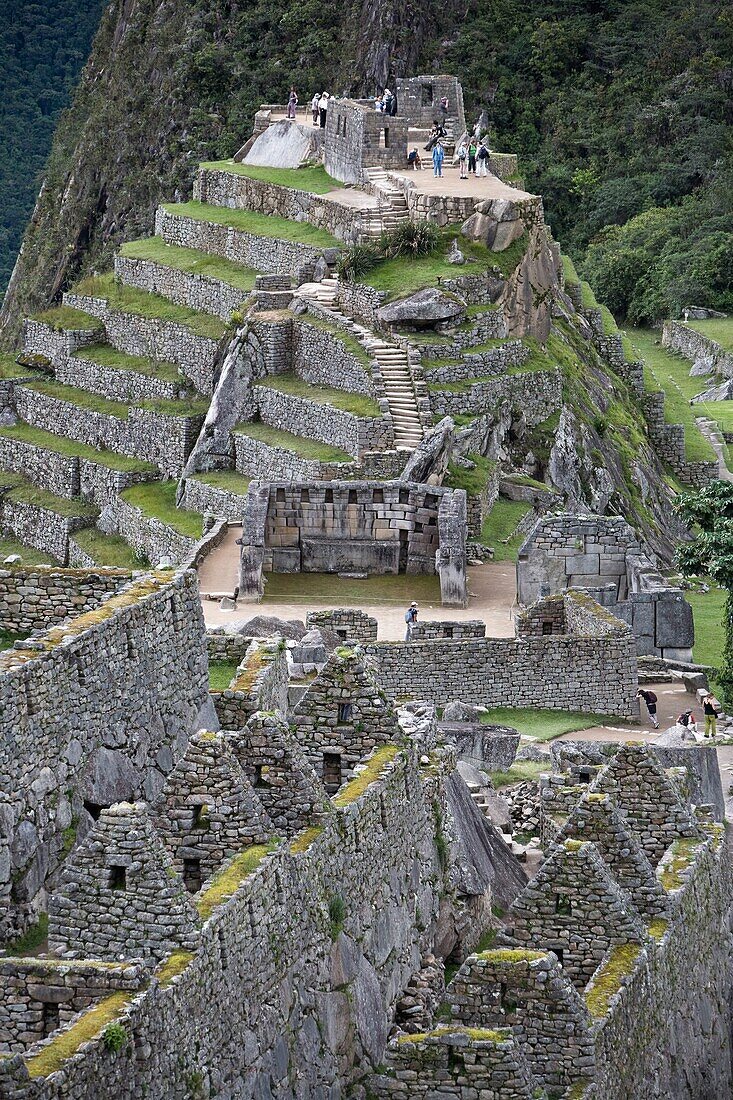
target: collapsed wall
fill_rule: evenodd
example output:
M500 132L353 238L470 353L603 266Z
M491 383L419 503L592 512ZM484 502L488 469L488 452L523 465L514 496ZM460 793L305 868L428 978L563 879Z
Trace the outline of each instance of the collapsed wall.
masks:
M71 848L87 831L101 807L123 799L154 796L197 723L197 715L209 696L205 636L195 572L161 572L140 576L92 610L29 639L22 648L0 653L0 708L4 716L0 738L0 934L7 937L27 923L31 910L41 903L48 883Z

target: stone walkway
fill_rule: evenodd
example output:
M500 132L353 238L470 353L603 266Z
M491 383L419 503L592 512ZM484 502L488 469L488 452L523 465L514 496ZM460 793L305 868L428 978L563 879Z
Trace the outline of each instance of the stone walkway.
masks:
M504 199L516 202L533 198L532 194L505 183L496 176L490 174L486 176L471 176L467 179L461 179L458 166L453 167L450 163L444 161L442 177L434 177L429 153L422 151L423 170L406 170L402 172L390 170L390 175L407 181L413 185L418 193L433 195L445 195L449 197L460 197L473 198L476 202L493 199Z
M733 481L733 473L729 469L726 462L726 448L718 427L717 423L705 417L696 417L696 423L702 435L709 440L717 456L718 464L718 475L721 480Z

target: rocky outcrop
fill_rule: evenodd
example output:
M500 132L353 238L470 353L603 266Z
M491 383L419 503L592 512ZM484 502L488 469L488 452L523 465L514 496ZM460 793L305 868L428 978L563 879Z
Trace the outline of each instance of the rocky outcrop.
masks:
M323 137L323 130L288 120L282 120L271 125L262 133L257 136L243 159L244 164L286 168L297 168L306 162L319 159L322 153Z
M509 337L530 336L545 342L550 333L553 303L559 289L560 256L559 249L543 225L531 228L527 249L519 264L508 277L505 288L499 300L505 314Z
M378 318L388 324L406 324L421 328L428 328L439 324L458 320L464 312L465 307L462 302L434 288L426 288L408 296L385 305L377 311Z
M508 199L499 198L479 202L470 218L462 226L462 234L468 238L479 242L496 252L504 251L525 232L526 226L524 212L520 205Z
M428 482L434 484L441 484L451 457L454 439L454 423L451 417L444 417L437 425L426 434L418 447L411 455L399 479L406 482Z

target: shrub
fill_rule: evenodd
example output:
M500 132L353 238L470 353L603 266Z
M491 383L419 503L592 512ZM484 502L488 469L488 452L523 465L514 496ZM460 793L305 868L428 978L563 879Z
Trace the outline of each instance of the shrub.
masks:
M328 907L330 931L331 940L335 941L342 930L344 926L346 912L343 898L339 895L334 895L329 901Z
M114 1022L108 1025L103 1034L103 1042L106 1049L111 1052L115 1053L121 1050L127 1039L127 1034L124 1027L120 1023Z
M372 245L355 245L341 252L337 268L339 277L349 282L354 282L372 270L382 258L379 250Z
M432 222L424 221L417 222L406 221L390 232L382 234L380 241L380 247L386 258L429 256L438 249L440 242L440 237L438 229Z

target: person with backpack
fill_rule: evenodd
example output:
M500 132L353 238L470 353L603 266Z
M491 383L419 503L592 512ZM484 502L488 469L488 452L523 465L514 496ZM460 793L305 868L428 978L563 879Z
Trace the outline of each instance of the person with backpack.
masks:
M468 173L476 175L476 160L477 148L475 140L472 139L468 148Z
M432 157L434 172L434 177L442 177L442 168L444 156L444 148L440 140L438 140L433 148Z
M405 621L407 625L405 640L409 642L411 639L413 626L418 620L418 616L419 610L417 602L413 601L405 614Z
M696 741L697 737L697 724L692 710L686 710L679 715L676 720L676 728L678 733L682 736L686 733L691 734Z
M705 719L705 737L715 737L717 734L717 717L720 712L720 705L717 699L712 693L708 693L703 702L703 708Z
M656 729L660 728L657 716L657 696L653 691L641 689L637 690L637 699L642 698L646 705L652 727Z
M479 144L477 154L477 176L488 176L489 150L484 141L482 140Z
M457 157L458 155L460 173L459 178L462 179L468 179L466 170L467 162L468 150L465 142L462 142L458 150Z

